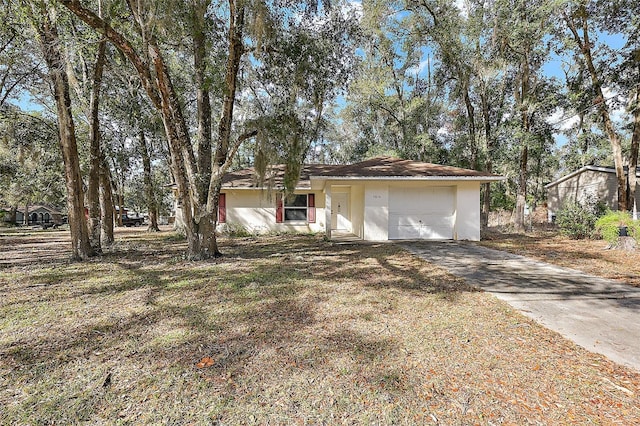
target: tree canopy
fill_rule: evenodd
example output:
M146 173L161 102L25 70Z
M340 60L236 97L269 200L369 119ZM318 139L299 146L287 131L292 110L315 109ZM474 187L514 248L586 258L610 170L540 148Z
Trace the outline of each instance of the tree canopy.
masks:
M508 177L504 183L483 186L482 215L486 226L489 209L513 208L516 227L523 228L525 203L533 207L545 200L544 184L560 174L590 163L614 164L618 174L619 206L632 208L635 177L625 177L623 166L636 167L640 137L640 23L640 6L634 1L506 0L406 0L357 2L232 0L221 1L99 0L2 0L0 34L0 126L4 129L0 155L1 201L10 206L36 201L64 204L60 181L66 172L68 210L88 210L88 224L79 219L72 227L88 227L88 246L97 252L113 231L102 226L114 217L106 206L124 204L158 214L163 188L174 182L182 210L190 259L219 255L215 232L222 177L231 169L251 165L264 176L269 164L286 163L285 191L294 189L301 164L311 161L352 162L383 153L497 173ZM85 197L69 201L78 187ZM37 189L20 190L39 178ZM69 180L80 179L80 186L71 190ZM73 177L75 160L80 178ZM63 157L66 169L58 167Z

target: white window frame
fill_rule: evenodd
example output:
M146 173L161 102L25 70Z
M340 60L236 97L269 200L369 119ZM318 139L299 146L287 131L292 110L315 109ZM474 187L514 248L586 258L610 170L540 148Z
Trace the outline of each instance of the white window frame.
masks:
M308 223L308 209L309 199L308 194L292 194L296 197L305 197L305 206L287 206L287 197L283 195L283 223ZM304 211L305 219L287 219L287 210L299 210Z

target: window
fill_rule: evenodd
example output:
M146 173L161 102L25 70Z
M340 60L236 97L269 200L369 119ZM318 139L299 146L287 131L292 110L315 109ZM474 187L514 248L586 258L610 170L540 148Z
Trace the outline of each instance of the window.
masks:
M295 194L285 198L282 194L277 194L276 223L289 222L302 222L315 223L315 194Z
M307 221L307 197L306 193L301 195L294 195L284 198L284 221Z

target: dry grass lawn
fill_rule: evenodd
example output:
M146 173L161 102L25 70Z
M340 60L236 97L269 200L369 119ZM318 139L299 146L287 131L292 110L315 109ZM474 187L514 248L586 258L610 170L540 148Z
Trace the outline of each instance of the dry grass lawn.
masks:
M69 246L65 232L0 233L0 424L432 424L517 424L640 424L640 374L584 350L530 321L490 295L475 290L437 267L417 259L394 245L335 245L315 236L285 236L222 240L225 258L201 262L183 261L183 242L169 232L153 234L127 230L103 256L85 263L69 263L57 253Z

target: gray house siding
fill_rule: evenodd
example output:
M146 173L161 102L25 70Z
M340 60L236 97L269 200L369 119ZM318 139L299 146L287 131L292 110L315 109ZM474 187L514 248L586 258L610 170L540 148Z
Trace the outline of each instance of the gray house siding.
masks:
M558 212L564 205L574 202L583 203L590 198L595 198L603 203L612 210L617 210L618 206L617 197L617 185L615 172L613 169L593 166L586 166L579 170L563 177L547 185L547 205L550 217ZM636 205L640 208L640 189L637 184L636 195Z

